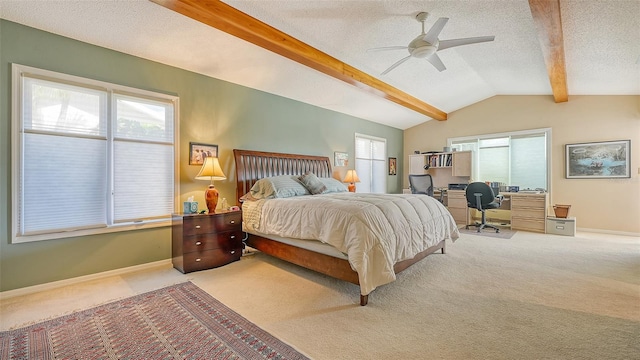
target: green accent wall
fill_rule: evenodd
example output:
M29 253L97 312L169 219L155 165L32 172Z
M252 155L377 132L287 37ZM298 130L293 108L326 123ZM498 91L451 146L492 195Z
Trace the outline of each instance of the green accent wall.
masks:
M207 182L192 180L199 170L198 166L188 165L189 141L219 145L220 160L228 180L216 182L216 186L229 203L235 203L235 170L232 154L233 148L330 156L332 160L334 151L349 152L349 168L353 168L355 132L387 139L388 156L398 158L397 174L403 174L403 131L397 129L230 83L192 72L49 33L4 20L0 21L0 292L167 259L171 257L171 232L169 227L17 244L11 244L12 223L11 202L11 64L15 63L128 86L180 96L180 165L180 203L192 195L205 208L203 195ZM387 192L401 193L402 179L399 175L387 177Z

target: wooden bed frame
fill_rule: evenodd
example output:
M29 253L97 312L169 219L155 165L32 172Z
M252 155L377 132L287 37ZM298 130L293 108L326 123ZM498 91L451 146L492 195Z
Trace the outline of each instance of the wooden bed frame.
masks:
M248 193L257 180L267 177L282 175L300 175L309 170L320 177L332 177L331 164L329 157L267 152L233 149L236 168L236 191L238 204L240 201L240 197ZM248 234L246 244L251 247L275 257L344 281L359 285L358 273L352 269L347 260L334 257L251 234ZM445 253L445 240L418 254L412 259L399 262L394 265L394 270L396 274L400 272L429 255L439 250ZM368 295L360 295L360 305L365 306L368 302Z

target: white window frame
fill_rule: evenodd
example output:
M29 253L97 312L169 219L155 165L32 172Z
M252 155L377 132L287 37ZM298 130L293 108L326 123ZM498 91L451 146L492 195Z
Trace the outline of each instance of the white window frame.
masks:
M369 135L359 133L355 133L354 140L354 145L357 150L357 139L360 138L367 139L375 141L384 142L384 152L385 154L382 160L384 165L388 166L387 161L388 148L387 147L387 139ZM385 171L381 177L382 184L382 188L385 189L384 193L388 192L387 191L387 183L388 173ZM355 159L354 164L355 169L355 162L357 162L358 158L354 150L354 155ZM373 160L371 159L360 159L363 160Z
M107 104L109 114L107 116L111 117L111 99L113 94L127 94L142 98L155 99L172 103L174 112L173 121L173 150L174 154L173 165L174 169L173 190L173 202L174 212L178 210L180 184L179 161L180 156L179 149L179 97L115 84L36 68L13 63L12 68L12 132L11 136L12 142L11 150L12 174L11 180L12 216L11 243L18 243L92 235L161 227L171 226L171 215L165 218L153 219L124 223L114 223L110 218L107 227L95 228L27 235L19 234L19 225L18 221L20 192L20 182L22 170L21 165L23 145L21 133L23 128L22 97L23 93L22 82L22 75L27 74L38 77L42 77L55 82L77 84L82 86L105 89L108 99ZM112 162L111 155L108 155L108 162ZM109 134L109 142L114 140Z
M546 133L547 171L546 178L547 190L546 188L547 193L551 193L552 165L552 155L551 151L552 147L552 128L540 128L538 129L534 129L517 131L498 133L487 134L452 138L448 138L447 141L448 146L451 147L453 142L459 142L471 140L476 140L496 138L505 137L520 136L533 135L542 133ZM472 162L473 172L472 170L473 178L477 178L478 174L478 170L475 165L478 164L478 153L473 153L474 158Z

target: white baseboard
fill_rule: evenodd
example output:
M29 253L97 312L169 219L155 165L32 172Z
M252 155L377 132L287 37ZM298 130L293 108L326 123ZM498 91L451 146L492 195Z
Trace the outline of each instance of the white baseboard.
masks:
M610 230L596 229L586 228L582 228L578 227L577 230L578 231L594 233L599 233L615 235L628 236L636 237L640 237L640 233L626 232Z
M0 300L26 295L70 285L93 280L130 273L138 271L152 269L162 267L171 267L172 265L171 258L159 261L123 268L103 272L52 282L11 290L0 292Z

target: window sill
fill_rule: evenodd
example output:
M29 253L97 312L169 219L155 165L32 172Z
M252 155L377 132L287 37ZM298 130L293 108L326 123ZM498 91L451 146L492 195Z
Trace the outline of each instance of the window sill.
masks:
M12 239L12 244L28 243L38 241L50 240L68 238L86 236L104 234L127 231L167 227L171 226L171 219L163 219L160 220L143 223L115 225L108 227L70 231L34 235L14 236Z

